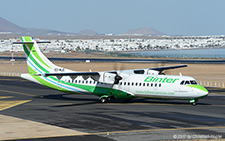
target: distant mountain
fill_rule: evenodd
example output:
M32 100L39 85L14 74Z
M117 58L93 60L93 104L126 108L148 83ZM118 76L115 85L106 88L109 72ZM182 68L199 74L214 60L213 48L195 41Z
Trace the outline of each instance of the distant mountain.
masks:
M100 34L92 30L83 30L78 33L76 34L81 35L98 35Z
M141 28L133 29L129 30L123 34L139 35L165 35L165 34L153 28L149 27L144 27L146 28Z
M43 29L29 28L21 27L13 23L8 21L5 19L1 17L0 18L0 33L4 32L4 33L8 34L25 35L66 35L70 34L71 35L76 33L69 33L57 31L55 30ZM150 27L145 27L147 28L142 28L132 29L124 33L124 34L133 35L163 35L165 34ZM83 30L76 34L79 35L100 35L100 34L92 30Z
M68 34L68 33L56 31L54 30L44 29L28 28L21 27L13 23L8 21L1 17L0 18L0 32L3 32L13 34L17 34L21 35L19 34L28 35L53 35Z
M15 33L19 32L23 32L25 29L19 26L8 21L1 17L0 18L0 32L17 32Z

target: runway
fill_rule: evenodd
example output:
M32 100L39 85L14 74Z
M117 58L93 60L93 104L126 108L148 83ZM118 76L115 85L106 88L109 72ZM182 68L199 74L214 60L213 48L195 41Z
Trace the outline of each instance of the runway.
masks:
M40 138L38 137L28 137L37 140L42 140L46 139L51 140L69 139L74 140L127 140L134 141L139 140L146 141L150 140L199 139L216 139L225 138L225 115L224 111L225 105L225 89L212 88L208 88L210 94L199 101L197 106L191 106L188 101L170 100L135 99L129 103L124 103L118 100L113 100L105 104L99 102L97 96L83 95L68 95L22 79L17 77L6 77L0 76L0 115L8 116L44 124L45 125L51 125L55 127L61 127L60 130L71 130L71 135L51 135ZM77 131L79 134L73 134L73 131ZM4 128L1 125L0 121L0 128ZM15 137L14 139L19 139Z

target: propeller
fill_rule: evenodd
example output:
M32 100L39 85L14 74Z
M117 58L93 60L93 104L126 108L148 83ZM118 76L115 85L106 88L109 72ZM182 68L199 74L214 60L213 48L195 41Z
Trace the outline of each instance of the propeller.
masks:
M121 79L122 81L122 77L117 74L116 74L115 78L113 79L115 79L114 84L118 84Z
M171 72L171 70L164 70L158 73L162 75L170 74ZM162 67L166 66L166 64L163 60L162 62L156 64L157 66L155 67Z
M120 67L118 67L118 63L114 64L113 68L115 71L116 76L113 78L115 79L114 84L118 84L120 80L122 80L121 74L118 73L118 70L124 70L125 66L124 68L124 64L120 65Z

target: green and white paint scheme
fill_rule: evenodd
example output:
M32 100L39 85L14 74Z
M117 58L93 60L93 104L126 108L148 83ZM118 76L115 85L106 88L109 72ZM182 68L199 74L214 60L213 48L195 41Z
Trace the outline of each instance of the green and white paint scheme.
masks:
M163 67L142 69L134 70L123 70L100 72L79 72L60 67L55 65L44 56L37 45L42 42L37 42L31 37L25 36L21 38L21 42L14 42L17 44L22 44L26 56L29 73L20 75L22 78L38 83L57 90L62 91L66 93L85 94L92 94L98 96L102 102L106 102L113 98L116 99L121 99L127 101L134 98L140 97L153 98L180 99L189 100L194 106L198 99L204 97L208 95L208 91L202 86L192 77L186 76L164 75L162 72L165 70L179 68L183 67L187 67L187 65L183 65Z

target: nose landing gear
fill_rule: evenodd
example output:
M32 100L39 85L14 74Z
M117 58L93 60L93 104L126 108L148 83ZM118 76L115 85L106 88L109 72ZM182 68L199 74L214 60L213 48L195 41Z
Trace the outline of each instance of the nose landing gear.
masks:
M197 104L198 99L191 99L189 102L194 106L198 105Z

